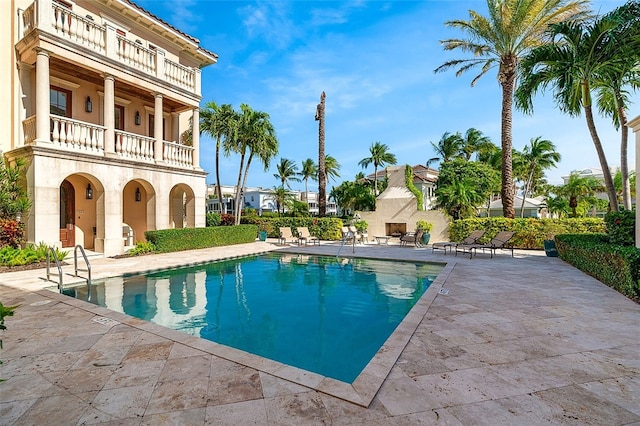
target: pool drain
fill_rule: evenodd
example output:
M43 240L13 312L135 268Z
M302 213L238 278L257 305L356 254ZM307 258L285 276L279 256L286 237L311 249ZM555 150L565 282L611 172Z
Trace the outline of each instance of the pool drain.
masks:
M440 288L439 290L439 294L444 295L448 295L450 291L450 289L448 288Z

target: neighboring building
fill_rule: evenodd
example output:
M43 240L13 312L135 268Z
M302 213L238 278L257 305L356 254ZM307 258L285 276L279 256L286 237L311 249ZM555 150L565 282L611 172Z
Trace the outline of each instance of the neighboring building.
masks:
M310 214L318 215L319 212L318 192L307 192L302 191L300 194L300 201L307 202ZM337 206L335 202L327 195L326 206L326 215L337 215Z
M28 164L26 183L33 205L26 221L28 242L68 247L78 244L106 255L121 254L124 249L123 227L133 229L132 243L143 240L145 230L205 226L205 173L199 166L199 133L194 131L190 145L183 143L183 136L190 128L189 119L198 124L201 95L201 68L216 62L217 55L201 47L197 40L127 0L5 0L0 4L1 42L3 47L0 92L7 107L0 121L0 149L9 160L24 158Z
M437 187L437 182L439 174L439 171L422 165L416 165L412 167L413 173L413 180L414 186L423 194L423 210L431 210L435 208L436 202L435 191ZM369 180L377 179L379 181L383 181L388 175L389 167L377 172L377 174L371 174L366 177ZM404 166L394 166L393 170L397 170L397 167L402 167L402 171L404 172Z
M266 212L277 212L277 204L272 195L273 189L269 188L253 187L247 187L244 192L243 201L243 208L247 207L257 210L259 214ZM235 202L236 186L221 186L222 197L225 201L221 209L215 190L216 184L207 185L207 212L229 213L233 215ZM318 211L317 198L318 194L314 192L308 192L309 198L308 203L310 213L317 215ZM306 193L299 191L289 191L297 201L305 201ZM336 204L328 200L327 203L327 215L336 215Z
M530 218L550 218L546 206L546 198L542 196L531 198L527 197L524 206L524 216L521 215L523 197L517 194L514 198L514 203L515 217L517 218L521 217ZM489 204L489 217L503 217L503 208L501 199L496 199ZM487 210L485 206L479 210L479 217L487 217Z

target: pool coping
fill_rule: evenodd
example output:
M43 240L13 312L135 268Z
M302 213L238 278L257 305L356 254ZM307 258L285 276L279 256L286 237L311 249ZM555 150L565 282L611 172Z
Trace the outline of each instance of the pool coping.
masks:
M369 406L397 361L455 266L456 261L441 262L409 260L410 263L437 263L444 264L443 269L425 292L411 309L352 383L347 383L238 349L211 341L141 319L46 289L36 290L38 294L86 311L98 316L93 319L112 326L123 324L163 337L204 352L341 399L366 408ZM135 275L161 271L178 267L196 266L208 262L193 262L187 264L165 268L156 268L140 272ZM346 256L342 257L383 260L404 261L396 259L386 259L373 256ZM241 255L215 259L219 261L248 256ZM109 277L130 276L134 274L109 275ZM263 254L272 250L268 250L253 254Z

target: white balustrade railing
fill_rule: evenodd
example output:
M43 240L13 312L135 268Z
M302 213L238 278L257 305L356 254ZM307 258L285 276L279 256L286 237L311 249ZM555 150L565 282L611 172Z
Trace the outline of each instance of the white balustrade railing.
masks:
M183 167L193 167L193 147L179 144L174 142L163 141L163 160L168 164Z
M156 51L143 47L140 43L131 41L119 35L116 36L117 42L116 55L121 62L125 64L141 70L148 73L155 75L156 65Z
M104 150L104 139L105 127L60 116L50 115L51 127L51 142L59 147L69 150L79 150L90 153L103 154Z
M119 157L140 161L149 162L154 162L154 149L155 139L132 133L116 130L115 133L115 150Z
M97 25L93 20L74 13L68 9L56 3L52 3L52 26L55 33L76 43L87 47L101 54L105 54L106 41L105 37L106 33L105 27L101 25Z
M58 3L46 1L36 1L23 10L19 10L18 31L24 37L36 28L51 32L62 38L91 50L98 54L107 56L126 65L182 88L187 89L196 94L200 94L200 86L199 69L185 66L165 58L165 54L162 50L157 51L144 46L142 40L137 39L133 41L117 33L117 29L113 26L104 23L100 24L94 21L91 15L83 16L78 14ZM46 18L42 18L43 7L49 8Z
M178 64L167 59L165 59L165 74L167 81L178 86L191 90L195 90L195 84L196 74L194 69Z
M31 144L35 141L36 137L36 115L30 117L23 121L24 144L27 145Z

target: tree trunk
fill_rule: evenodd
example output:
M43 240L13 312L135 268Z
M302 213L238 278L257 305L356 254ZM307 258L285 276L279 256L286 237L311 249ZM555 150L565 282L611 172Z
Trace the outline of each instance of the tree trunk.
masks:
M315 120L319 121L318 168L318 182L319 186L318 195L318 200L319 216L326 216L326 177L325 154L325 100L326 96L324 91L323 91L320 98L320 102L317 106L317 112L316 110Z
M513 55L501 58L499 77L499 81L502 87L502 112L501 135L502 159L502 167L501 194L503 209L503 216L507 218L515 218L513 185L512 156L512 138L513 98L516 76L517 58Z
M253 152L251 152L248 158L246 166L244 172L244 176L242 182L241 190L240 192L241 198L243 201L243 196L247 181L248 177L248 174L253 155ZM236 226L240 224L241 213L242 211L242 206L238 206L238 214L236 215L235 222Z
M609 200L609 206L612 211L618 211L618 206L617 195L614 184L605 154L599 137L597 133L592 113L592 108L590 102L585 102L584 104L585 115L587 123L594 145L596 149L602 170Z
M215 158L216 176L217 194L221 213L226 213L225 209L223 208L222 195L220 183L219 162L220 140L221 139L217 138L216 147Z
M234 223L238 224L240 214L240 210L239 206L240 204L240 200L242 189L241 191L242 174L244 166L244 160L245 154L243 150L240 159L240 164L237 184L236 187L236 193L234 211L235 219L234 217L235 222Z
M631 210L632 206L631 201L631 194L628 167L628 132L626 112L620 100L618 102L618 115L621 128L621 159L620 164L622 191L622 199L623 205L626 210ZM619 92L615 95L620 99Z

